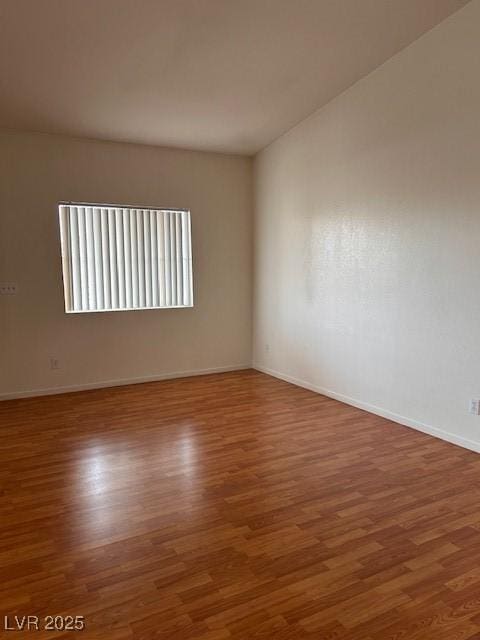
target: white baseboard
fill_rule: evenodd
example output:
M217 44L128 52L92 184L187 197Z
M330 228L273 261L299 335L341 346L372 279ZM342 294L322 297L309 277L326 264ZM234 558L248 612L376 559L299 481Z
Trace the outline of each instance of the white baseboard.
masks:
M480 443L437 428L392 412L383 408L362 401L310 383L283 373L265 367L257 363L253 363L252 367L257 370L295 385L326 396L344 403L361 409L382 417L407 427L412 428L427 434L478 453L480 453Z
M204 369L200 369L166 373L142 377L118 379L81 384L29 390L3 393L0 393L0 401L23 398L67 393L88 390L152 382L178 378L190 377L248 369L252 367L249 363Z

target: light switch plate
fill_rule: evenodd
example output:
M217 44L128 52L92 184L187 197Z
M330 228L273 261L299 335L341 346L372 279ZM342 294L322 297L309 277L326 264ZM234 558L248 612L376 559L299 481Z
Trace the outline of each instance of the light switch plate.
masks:
M7 283L4 282L0 283L0 295L16 295L17 293L17 284L15 283Z

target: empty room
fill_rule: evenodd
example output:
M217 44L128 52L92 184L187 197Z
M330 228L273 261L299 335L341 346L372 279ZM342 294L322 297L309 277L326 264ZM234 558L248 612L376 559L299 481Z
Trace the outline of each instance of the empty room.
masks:
M479 640L480 627L480 297L480 0L0 0L0 638L127 640Z

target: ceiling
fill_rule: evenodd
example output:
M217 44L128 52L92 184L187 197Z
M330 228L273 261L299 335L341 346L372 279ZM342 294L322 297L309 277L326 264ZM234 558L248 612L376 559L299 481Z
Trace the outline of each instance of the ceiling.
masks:
M465 4L468 0L0 0L0 128L53 132L85 137L238 153L253 154Z

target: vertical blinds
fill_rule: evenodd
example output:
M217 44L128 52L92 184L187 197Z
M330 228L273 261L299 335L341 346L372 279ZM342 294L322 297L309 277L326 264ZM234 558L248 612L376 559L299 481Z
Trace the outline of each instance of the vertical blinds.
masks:
M190 212L186 210L171 210L76 204L60 204L59 208L65 300L66 312L112 311L155 308L188 307L193 305L192 261Z

